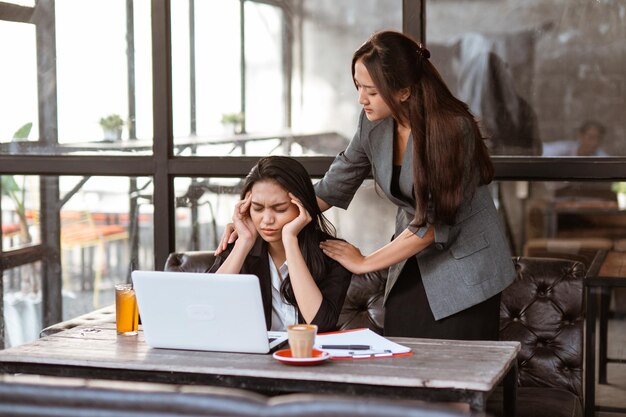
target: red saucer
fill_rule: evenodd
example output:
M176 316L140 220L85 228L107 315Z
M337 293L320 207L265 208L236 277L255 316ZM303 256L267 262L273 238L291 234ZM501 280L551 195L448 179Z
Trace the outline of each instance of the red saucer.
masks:
M306 358L293 358L292 354L290 349L285 349L276 352L272 355L275 359L281 362L289 365L302 366L306 366L315 365L323 362L330 358L330 354L327 352L321 350L313 349L313 356Z

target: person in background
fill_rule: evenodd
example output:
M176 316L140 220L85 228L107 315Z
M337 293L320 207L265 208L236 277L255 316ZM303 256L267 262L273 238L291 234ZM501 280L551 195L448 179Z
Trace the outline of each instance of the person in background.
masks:
M323 253L319 246L322 241L334 239L334 228L326 219L318 207L311 179L303 166L292 158L277 156L261 158L246 177L240 201L235 205L232 221L239 238L219 254L209 272L254 274L259 277L268 331L285 331L288 325L304 322L317 325L320 332L335 330L340 312L349 286L351 275L349 271Z
M610 155L602 148L603 141L606 133L606 128L599 122L592 120L587 120L577 130L577 140L562 140L543 143L543 156L597 156L602 157Z
M420 44L399 32L385 31L373 34L352 56L352 74L359 102L363 107L354 137L346 149L337 156L326 175L315 187L320 207L325 210L332 206L347 209L356 191L367 176L372 174L378 186L397 207L395 235L390 243L366 256L349 243L336 240L325 240L321 246L326 254L357 275L389 267L385 293L384 335L453 339L498 339L500 294L514 279L515 273L509 247L487 185L493 180L493 165L475 119L466 104L454 97L429 59L431 53Z

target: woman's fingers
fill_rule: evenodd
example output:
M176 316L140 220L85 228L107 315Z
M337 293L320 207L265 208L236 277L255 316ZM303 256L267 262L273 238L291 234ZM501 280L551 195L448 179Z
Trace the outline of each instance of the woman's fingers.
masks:
M245 196L243 200L240 201L239 207L239 211L241 214L248 213L251 203L251 192L248 192Z
M306 209L302 203L296 196L291 193L288 193L289 197L291 198L291 202L297 206L298 206L299 210L299 215L305 217L307 223L311 221L312 219L311 215L310 214Z
M299 211L298 217L300 217L304 223L303 227L305 225L306 225L311 222L312 218L311 215L301 202L296 196L291 193L289 193L289 197L291 198L291 202L297 206Z
M343 265L345 268L354 273L360 273L364 272L364 258L359 249L353 245L343 241L337 240L327 240L320 243L320 246L324 254Z
M351 246L353 246L348 243L340 240L328 240L320 242L320 246L321 248L331 253L340 253L344 252Z
M251 192L248 192L243 199L236 203L233 211L232 222L227 224L226 226L220 242L214 254L218 255L227 249L228 245L236 241L239 236L234 223L241 224L240 222L245 221L246 217L249 217L249 211L251 204Z
M215 251L215 254L218 255L223 252L227 249L229 244L233 243L240 236L237 234L237 230L235 230L235 225L232 223L228 223L222 235L222 239L220 243Z
M219 245L215 251L215 254L218 255L223 252L227 248L228 244L236 239L236 234L233 223L228 223L226 226ZM233 234L235 234L235 238L233 240Z
M231 243L235 242L236 239L237 241L238 235L238 234L236 230L234 229L234 225L233 228L232 232L231 232L227 242L226 246Z

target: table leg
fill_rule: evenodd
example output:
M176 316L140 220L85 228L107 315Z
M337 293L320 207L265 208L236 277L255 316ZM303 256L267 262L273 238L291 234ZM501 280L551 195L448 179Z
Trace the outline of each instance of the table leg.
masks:
M598 287L587 286L587 310L585 340L585 396L584 400L585 404L585 417L594 417L595 413L595 349L596 327L596 312L597 306L596 299L598 295Z
M513 365L506 375L503 382L503 415L506 417L516 417L516 409L518 377L518 371L517 360L515 360Z
M607 354L608 320L610 303L611 289L602 286L600 294L599 317L599 335L598 358L598 382L601 384L607 384Z

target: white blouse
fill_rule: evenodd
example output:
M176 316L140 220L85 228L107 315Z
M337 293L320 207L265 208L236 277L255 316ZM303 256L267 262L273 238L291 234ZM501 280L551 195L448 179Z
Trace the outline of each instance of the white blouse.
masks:
M280 288L283 281L288 275L287 261L277 270L274 261L268 253L272 286L272 308L271 331L287 331L287 326L298 323L298 316L297 309L293 306L283 301L280 291Z

